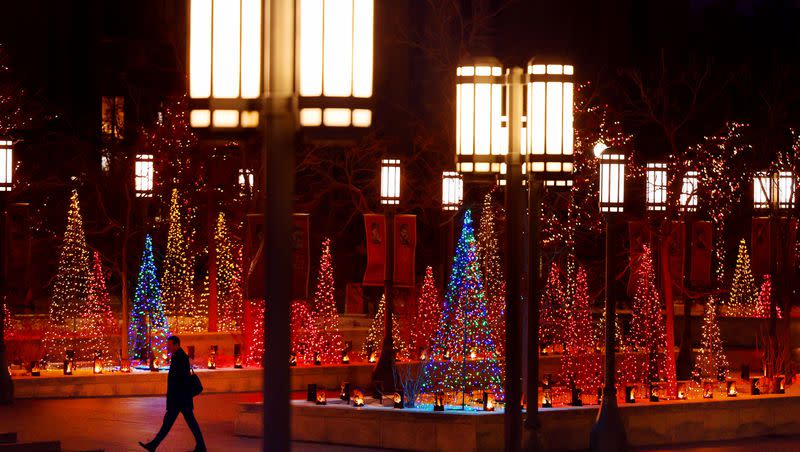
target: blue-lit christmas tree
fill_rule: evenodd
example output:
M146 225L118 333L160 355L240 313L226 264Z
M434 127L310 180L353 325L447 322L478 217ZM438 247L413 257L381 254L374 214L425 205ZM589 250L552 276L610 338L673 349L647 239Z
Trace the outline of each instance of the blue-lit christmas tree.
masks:
M438 331L432 344L430 360L425 367L423 391L428 393L443 392L452 403L464 405L467 396L474 391L490 391L502 399L502 369L487 319L487 301L477 256L477 248L470 209L466 210L460 239L457 246Z
M153 257L152 239L149 234L145 238L145 244L137 284L128 335L129 339L128 344L130 354L144 360L148 359L148 353L151 349L159 363L165 363L167 358L166 340L169 335L169 327L165 313L156 268Z

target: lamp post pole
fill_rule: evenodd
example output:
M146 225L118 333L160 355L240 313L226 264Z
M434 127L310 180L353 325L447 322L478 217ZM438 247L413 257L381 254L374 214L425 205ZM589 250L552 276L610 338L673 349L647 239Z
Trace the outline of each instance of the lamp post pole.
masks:
M262 158L266 165L266 199L264 207L265 218L270 220L266 235L265 271L266 291L264 337L264 365L263 398L263 451L290 451L290 429L289 328L290 284L292 273L291 259L292 253L290 241L294 186L294 157L296 133L297 98L295 88L295 0L262 0L263 23L271 26L262 28L262 34L269 33L269 38L261 41L269 45L268 60L263 71L263 101L261 123L265 133L262 148Z
M4 405L13 403L13 383L8 368L8 363L6 357L5 328L6 286L6 251L5 246L6 242L5 238L6 216L6 197L4 192L0 196L0 405Z
M590 452L616 452L626 450L627 444L626 436L617 404L615 381L615 337L616 307L612 289L614 281L610 249L612 232L615 218L615 214L606 214L607 224L605 242L605 309L606 313L605 326L605 360L604 383L602 401L599 413L590 435Z
M395 209L394 205L388 205L386 209L386 258L384 288L385 305L384 334L380 356L372 377L373 383L381 381L383 391L394 392L395 358L394 353L393 334L392 336L393 322L392 316L394 309L393 283L394 265L394 219Z
M541 255L540 243L541 221L541 193L543 189L543 181L536 179L534 171L528 171L528 195L529 199L528 224L529 228L528 247L529 256L528 269L527 355L527 378L526 383L527 405L525 422L526 450L533 452L541 449L539 435L541 426L538 415L539 335L539 323L541 291L540 265Z
M521 123L523 105L522 68L511 68L509 75L509 151L507 155L507 170L506 203L507 265L508 277L506 303L506 338L505 413L505 451L519 451L521 444L521 366L521 324L520 320L521 308L521 272L524 264L522 253L524 208L522 182Z

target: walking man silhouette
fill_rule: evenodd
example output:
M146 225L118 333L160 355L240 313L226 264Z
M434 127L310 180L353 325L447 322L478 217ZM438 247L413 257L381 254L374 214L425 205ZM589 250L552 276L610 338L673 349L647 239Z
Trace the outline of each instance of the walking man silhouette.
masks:
M188 356L180 346L180 339L176 336L170 336L167 341L168 349L171 354L171 360L167 383L166 406L167 410L161 428L154 439L147 443L138 442L140 446L149 451L154 452L167 435L177 418L178 414L182 414L186 422L193 434L196 442L195 452L206 452L206 448L200 428L193 412L193 399L189 383L189 378L191 370Z

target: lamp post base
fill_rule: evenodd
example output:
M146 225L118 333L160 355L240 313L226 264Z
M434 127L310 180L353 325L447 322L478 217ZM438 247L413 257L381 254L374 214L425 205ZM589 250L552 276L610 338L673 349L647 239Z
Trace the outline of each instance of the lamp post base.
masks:
M522 443L522 450L526 452L536 452L545 450L543 443L541 432L541 425L537 418L533 423L533 425L529 425L526 419L524 425Z
M602 404L596 421L590 433L590 442L589 451L594 452L623 452L628 450L625 429L620 416L617 404L616 395L616 389L612 387L610 390L604 390Z
M8 370L8 364L5 357L6 349L4 345L0 347L0 405L7 405L13 403L13 396L14 392L13 387L13 382L10 374Z

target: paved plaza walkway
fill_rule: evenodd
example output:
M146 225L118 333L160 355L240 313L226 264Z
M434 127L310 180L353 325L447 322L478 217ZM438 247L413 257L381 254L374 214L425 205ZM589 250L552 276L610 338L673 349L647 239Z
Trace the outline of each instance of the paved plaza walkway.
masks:
M113 398L55 399L19 400L13 406L0 406L0 431L17 431L21 441L61 440L65 450L83 450L130 451L143 450L138 448L137 440L150 440L159 427L164 413L165 403L163 397L121 397ZM233 422L238 402L260 400L260 394L215 394L201 396L195 399L196 414L204 433L210 451L260 451L260 439L242 438L233 435ZM787 438L762 438L732 442L684 446L673 448L651 448L641 449L650 452L682 451L705 452L771 452L800 451L800 437ZM183 419L179 418L172 431L159 450L166 452L192 450L194 443L191 434ZM293 451L306 452L369 452L374 449L355 448L305 443L293 443Z

